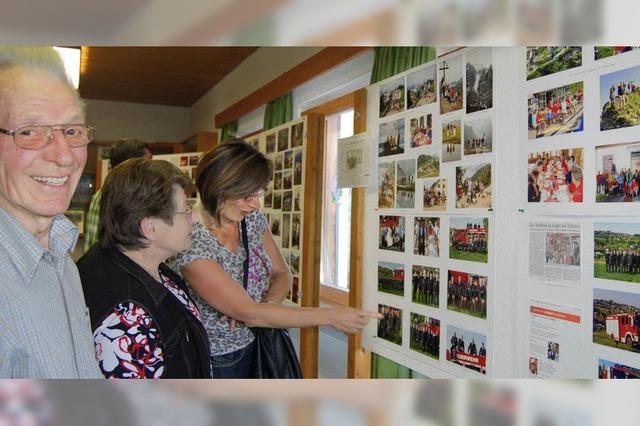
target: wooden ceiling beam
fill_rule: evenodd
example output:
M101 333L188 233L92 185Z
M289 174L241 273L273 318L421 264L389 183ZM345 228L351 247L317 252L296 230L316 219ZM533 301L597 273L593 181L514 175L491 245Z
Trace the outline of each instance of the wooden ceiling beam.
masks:
M364 51L371 47L352 46L354 47L327 47L259 89L232 105L215 116L215 124L218 128L254 110L264 104L283 95L303 83L327 71L335 66Z

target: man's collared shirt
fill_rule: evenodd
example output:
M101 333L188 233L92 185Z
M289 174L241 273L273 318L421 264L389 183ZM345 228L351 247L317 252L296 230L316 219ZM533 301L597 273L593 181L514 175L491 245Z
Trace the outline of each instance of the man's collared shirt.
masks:
M62 214L53 217L49 240L50 250L46 249L11 215L0 207L0 378L103 378L97 366L88 312L85 303L78 271L69 254L76 244L79 230Z

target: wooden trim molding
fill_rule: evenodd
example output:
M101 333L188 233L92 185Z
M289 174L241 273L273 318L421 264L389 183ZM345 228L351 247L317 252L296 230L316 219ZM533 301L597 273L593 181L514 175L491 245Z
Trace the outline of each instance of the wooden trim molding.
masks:
M218 128L254 110L264 104L285 94L305 82L317 76L352 57L370 48L371 47L328 47L319 52L241 100L232 105L215 116L215 124Z
M344 290L338 289L337 288L325 285L320 285L320 301L327 304L337 306L349 306L349 292Z

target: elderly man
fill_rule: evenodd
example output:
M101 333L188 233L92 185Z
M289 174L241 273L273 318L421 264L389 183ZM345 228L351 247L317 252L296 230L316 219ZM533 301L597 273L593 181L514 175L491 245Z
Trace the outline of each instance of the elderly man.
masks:
M96 363L88 315L77 270L69 254L75 248L79 230L61 214L68 208L87 159L87 145L92 137L91 130L85 123L85 116L79 96L69 82L60 59L52 48L18 48L0 47L0 277L0 378L102 378Z

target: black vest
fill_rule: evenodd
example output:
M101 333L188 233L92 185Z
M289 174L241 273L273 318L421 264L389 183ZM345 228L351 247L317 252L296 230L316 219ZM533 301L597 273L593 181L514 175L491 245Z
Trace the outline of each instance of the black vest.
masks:
M91 323L93 332L105 318L113 312L115 306L123 302L133 302L143 307L156 323L161 337L164 356L164 370L161 378L210 378L209 346L207 333L201 322L168 290L149 275L146 271L116 248L102 249L99 244L95 244L88 252L80 258L77 264L80 273L86 304L90 311ZM170 279L188 295L189 291L183 280L165 264L160 264L160 273Z

